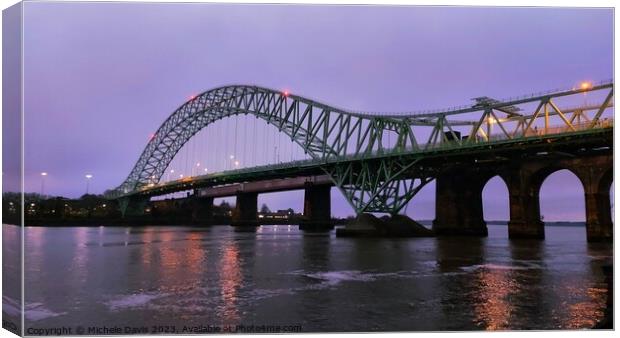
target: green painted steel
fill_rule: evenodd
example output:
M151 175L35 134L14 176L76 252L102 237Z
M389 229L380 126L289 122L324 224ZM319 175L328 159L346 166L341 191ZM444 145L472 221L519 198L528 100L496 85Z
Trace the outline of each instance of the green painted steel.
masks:
M431 174L418 170L419 174L412 178L412 169L425 154L441 151L473 151L482 145L520 142L555 135L586 134L590 132L613 127L613 120L601 118L603 112L613 106L613 83L609 82L590 86L501 101L478 97L475 105L449 110L411 114L372 114L351 112L287 93L254 86L226 86L207 91L182 105L163 123L148 144L126 180L108 196L114 198L129 196L163 187L182 189L186 183L177 181L161 185L159 181L171 161L184 144L199 131L217 120L240 114L251 114L276 127L311 156L311 160L263 167L249 168L219 174L223 181L228 181L237 175L250 175L267 170L279 170L287 167L316 166L329 175L357 212L383 212L396 213L426 184L433 179ZM553 99L603 90L605 99L599 104L560 110ZM519 105L537 103L534 113L521 114ZM418 131L419 126L431 130L428 138ZM550 127L549 118L559 119L561 125ZM543 130L537 130L536 121L545 121ZM215 179L218 174L211 174L208 179ZM596 112L590 117L587 112ZM466 136L460 137L464 129ZM500 131L494 134L493 129Z

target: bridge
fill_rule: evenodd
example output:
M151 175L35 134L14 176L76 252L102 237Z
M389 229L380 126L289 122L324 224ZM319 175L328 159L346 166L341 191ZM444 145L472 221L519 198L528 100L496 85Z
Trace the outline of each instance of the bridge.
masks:
M150 198L181 191L193 191L195 197L203 197L207 206L216 197L237 196L235 219L236 223L253 223L256 218L256 197L258 193L302 188L306 190L305 213L314 222L327 222L329 218L329 189L332 185L339 189L358 215L369 213L385 213L395 217L425 185L436 179L437 216L433 225L434 232L441 235L486 235L486 225L482 216L482 189L489 179L499 174L509 188L510 210L509 234L511 238L545 238L538 198L540 187L547 176L560 169L568 169L576 175L584 186L588 237L592 241L612 239L609 191L613 178L613 82L594 83L583 83L577 87L500 100L487 97L477 97L471 105L433 111L392 114L355 112L338 108L283 91L240 85L216 88L191 98L170 115L153 135L125 181L107 195L119 200L123 212L139 212ZM308 158L284 163L277 163L164 180L166 171L183 146L202 130L220 120L241 115L251 115L274 127L302 149Z

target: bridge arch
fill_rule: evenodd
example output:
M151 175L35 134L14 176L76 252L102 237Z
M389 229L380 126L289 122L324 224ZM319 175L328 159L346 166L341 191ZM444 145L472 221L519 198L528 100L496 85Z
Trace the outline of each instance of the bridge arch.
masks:
M509 237L514 238L545 238L544 224L541 215L541 187L550 176L559 171L566 170L577 179L578 184L582 193L577 198L584 202L585 208L586 233L589 241L610 240L612 233L611 211L609 196L609 190L612 180L613 157L607 153L583 158L565 156L530 162L506 171L506 176L510 194L510 208Z
M234 115L251 114L276 127L279 131L287 135L314 159L329 159L351 154L358 155L381 151L387 147L402 149L418 144L409 127L411 120L401 118L360 114L346 111L288 93L256 86L236 85L216 88L205 92L187 101L165 120L150 140L127 178L116 191L125 194L145 186L159 182L166 168L183 145L199 131L211 123ZM384 134L397 134L397 139L393 144L385 145L381 142ZM355 139L357 143L348 142L349 139Z
M583 178L574 170L553 168L557 169L550 172L546 172L542 182L536 182L537 186L540 209L540 219L545 223L563 221L585 221L586 216L585 205L585 184Z
M126 193L148 184L158 182L161 178L165 170L177 153L194 135L207 126L219 120L236 115L251 114L277 127L280 132L284 132L314 158L322 156L316 150L325 148L329 153L334 151L328 147L316 135L308 138L310 134L306 127L298 123L292 115L290 119L282 117L281 110L288 112L289 94L253 86L226 86L207 91L187 101L165 120L152 137L128 177L120 186L120 190ZM298 98L294 97L293 106L299 106ZM310 105L308 100L301 99L300 101Z
M482 189L483 215L485 222L502 220L500 221L508 220L510 212L509 197L509 193L508 186L505 179L500 173L487 178L482 184ZM491 199L490 194L494 194ZM490 208L499 208L494 210Z

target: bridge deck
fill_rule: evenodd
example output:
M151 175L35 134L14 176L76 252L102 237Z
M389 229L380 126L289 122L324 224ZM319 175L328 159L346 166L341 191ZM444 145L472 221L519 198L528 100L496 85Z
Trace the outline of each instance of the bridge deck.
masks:
M488 141L478 142L466 142L461 140L441 143L433 146L420 147L424 150L386 151L376 153L351 156L344 156L336 158L313 159L233 170L185 178L159 184L150 184L132 192L127 193L118 197L126 197L135 195L148 196L154 196L199 188L222 186L246 182L252 182L286 178L314 176L326 174L324 169L334 165L346 162L371 161L388 157L397 157L409 159L433 160L439 158L479 155L491 152L538 151L543 151L553 145L580 144L588 144L592 146L611 147L613 138L613 120L604 121L596 128L589 129L585 128L567 132L565 127L547 129L546 134L540 135L532 132L530 136L517 138L508 138L504 135L492 135ZM428 162L432 166L439 165ZM225 190L236 189L232 187Z

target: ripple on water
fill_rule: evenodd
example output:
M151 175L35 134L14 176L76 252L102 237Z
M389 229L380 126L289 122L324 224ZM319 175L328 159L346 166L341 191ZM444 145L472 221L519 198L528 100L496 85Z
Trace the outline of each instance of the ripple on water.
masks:
M166 294L160 293L154 293L139 293L128 295L119 296L112 300L105 303L105 304L111 311L115 311L134 308L143 307L147 305L152 301L159 298L166 296Z
M44 307L42 303L29 303L25 305L25 310L24 315L28 321L38 321L44 319L64 315L68 312L55 312L51 310Z
M20 306L18 301L3 294L2 311L9 315L14 316L19 316L21 315Z

